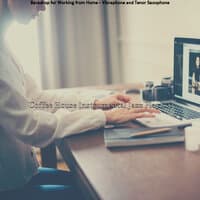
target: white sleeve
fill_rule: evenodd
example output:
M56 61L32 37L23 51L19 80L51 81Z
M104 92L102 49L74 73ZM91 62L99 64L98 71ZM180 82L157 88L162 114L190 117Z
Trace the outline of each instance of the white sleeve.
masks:
M13 89L14 88L4 81L0 80L0 126L4 129L7 134L11 134L25 143L29 144L33 146L43 147L51 143L54 139L59 138L89 130L94 129L101 127L105 125L105 114L100 110L83 110L72 112L62 109L58 110L55 114L39 110L33 110L28 107L26 99L23 96Z
M60 108L64 108L69 110L70 111L74 111L81 107L80 106L80 105L84 105L87 107L88 104L88 109L92 109L95 99L95 97L91 96L80 96L76 94L78 93L69 93L68 91L66 95L64 91L60 92L59 92L55 90L54 91L42 90L38 87L34 80L27 74L25 74L25 79L26 95L29 100L30 101L33 108L34 108L34 103L35 105L42 104L38 107L43 110L54 113L55 112ZM64 107L60 106L63 105Z

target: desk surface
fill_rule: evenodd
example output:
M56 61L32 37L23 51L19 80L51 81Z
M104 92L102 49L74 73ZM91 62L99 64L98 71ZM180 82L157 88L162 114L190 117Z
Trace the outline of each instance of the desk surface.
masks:
M62 141L59 147L64 158L68 163L72 171L75 175L81 188L82 188L87 199L124 200L189 200L200 200L200 192L199 188L200 182L200 153L192 153L184 150L184 145L182 144L161 145L141 147L118 148L110 150L105 147L103 136L103 130L99 130L97 131L93 131L68 138Z

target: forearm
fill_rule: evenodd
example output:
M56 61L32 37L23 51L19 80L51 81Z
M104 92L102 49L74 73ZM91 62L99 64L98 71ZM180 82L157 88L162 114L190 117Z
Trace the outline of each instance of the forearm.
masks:
M35 110L31 109L27 106L27 102L23 95L22 95L15 90L9 85L5 82L0 82L0 88L1 86L0 95L1 96L0 103L0 126L4 129L6 133L15 137L27 144L39 147L43 147L51 143L53 140L74 134L101 127L105 126L105 116L102 110L79 110L71 112L65 109L59 109L54 113L50 113L45 111L39 110Z
M93 97L83 96L79 96L77 93L73 92L66 92L63 90L62 92L54 90L52 91L42 91L35 93L35 95L31 98L30 103L30 107L33 108L47 111L53 113L54 113L59 109L65 109L69 111L73 111L85 109L93 109L94 107L95 98Z
M38 88L36 83L35 82L30 76L26 74L25 76L26 88L26 95L29 102L30 107L34 109L38 109L46 111L53 113L57 111L58 109L62 108L66 109L70 111L74 111L80 109L86 108L87 105L89 105L89 108L93 108L93 105L95 98L87 95L79 95L76 91L70 90L42 90Z

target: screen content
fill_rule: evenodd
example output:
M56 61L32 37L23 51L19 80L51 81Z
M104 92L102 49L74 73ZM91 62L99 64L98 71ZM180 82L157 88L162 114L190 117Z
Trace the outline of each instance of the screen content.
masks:
M179 42L175 41L174 70L175 95L175 97L181 98L188 101L198 104L200 104L200 44L189 43L185 42Z

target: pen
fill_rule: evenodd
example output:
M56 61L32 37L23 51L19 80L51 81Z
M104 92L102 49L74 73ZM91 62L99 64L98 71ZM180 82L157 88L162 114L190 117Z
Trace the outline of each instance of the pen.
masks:
M171 131L173 129L169 128L161 128L159 129L153 129L139 132L131 134L129 137L135 137L144 136L157 134Z

